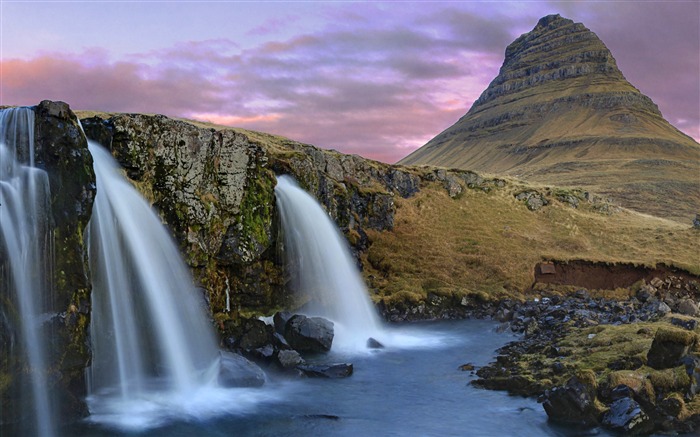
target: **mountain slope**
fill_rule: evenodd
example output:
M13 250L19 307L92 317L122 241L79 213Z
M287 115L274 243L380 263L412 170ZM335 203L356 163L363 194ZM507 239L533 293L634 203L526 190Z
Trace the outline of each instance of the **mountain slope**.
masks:
M622 205L646 213L688 221L700 210L700 145L667 122L651 99L641 93L624 78L611 53L600 39L582 24L552 14L541 19L532 31L521 36L508 46L500 72L464 117L399 163L411 165L425 164L511 175L526 180L554 185L582 187L611 197Z

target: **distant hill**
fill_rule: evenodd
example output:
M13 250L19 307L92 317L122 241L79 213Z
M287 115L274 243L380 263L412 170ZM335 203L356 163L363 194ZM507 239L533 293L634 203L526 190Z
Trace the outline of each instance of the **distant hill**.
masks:
M700 145L667 122L651 99L644 95L625 79L610 51L597 36L583 25L557 15L541 18L532 31L521 36L507 47L504 62L498 74L463 118L398 163L406 165L425 164L508 175L543 184L579 187L608 196L623 206L639 211L688 223L700 209Z

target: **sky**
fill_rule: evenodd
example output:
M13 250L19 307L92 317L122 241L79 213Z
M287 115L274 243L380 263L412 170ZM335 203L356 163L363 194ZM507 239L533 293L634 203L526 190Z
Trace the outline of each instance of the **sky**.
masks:
M125 112L153 113L195 119L282 135L298 141L390 163L398 161L462 117L497 74L507 45L520 35L531 30L542 16L555 13L582 23L597 34L610 49L625 77L658 105L666 120L700 142L700 1L403 1L379 2L319 1L64 1L0 0L0 105L34 105L45 99L64 100L74 109Z

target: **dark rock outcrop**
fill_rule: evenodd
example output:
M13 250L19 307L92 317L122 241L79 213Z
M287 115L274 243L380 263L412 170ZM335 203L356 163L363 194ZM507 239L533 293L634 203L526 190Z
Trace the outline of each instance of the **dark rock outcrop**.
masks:
M556 387L546 393L543 406L550 420L562 423L581 426L592 426L599 423L599 417L600 413L594 403L596 397L595 390L597 389L588 382L582 382L577 377L572 377L565 386Z
M646 434L652 431L654 426L650 418L642 409L639 404L629 397L624 397L615 401L610 405L610 409L603 417L602 423L609 428L627 435L635 435Z
M700 145L668 123L662 116L655 104L626 80L611 53L598 36L583 25L557 15L543 17L532 30L516 39L506 48L504 61L498 75L461 119L398 163L406 165L424 164L510 175L526 180L566 187L583 187L612 198L624 206L643 212L678 218L685 222L695 215L700 205L700 183L696 176L700 171Z
M647 364L651 367L657 369L665 369L675 367L679 365L682 357L686 356L693 348L697 341L697 335L688 331L670 328L660 328L656 333L652 344L647 356Z
M84 400L86 390L84 380L84 369L90 363L91 354L88 337L88 330L90 319L90 282L83 236L90 217L96 188L91 156L75 115L66 103L61 102L43 101L33 109L35 113L34 139L35 143L34 158L35 166L47 171L51 197L50 224L54 254L52 277L45 280L52 285L51 293L47 296L46 309L53 318L46 325L50 331L49 350L46 363L52 371L47 373L47 388L58 400L60 420L69 421L88 414ZM5 391L7 384L0 389L0 423L10 423L24 416L15 408L23 408L22 403L11 398L13 390ZM26 367L10 359L2 359L0 363L0 374L19 374L26 371ZM0 295L6 296L6 281L0 281ZM10 326L1 316L3 329ZM17 381L9 380L10 387Z
M295 315L289 319L285 326L285 330L284 337L292 348L301 352L328 352L331 348L334 335L333 322L319 317L307 317L303 315Z

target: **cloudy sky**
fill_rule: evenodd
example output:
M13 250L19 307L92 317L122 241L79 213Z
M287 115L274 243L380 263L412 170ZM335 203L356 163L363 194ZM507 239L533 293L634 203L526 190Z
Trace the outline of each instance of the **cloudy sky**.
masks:
M64 1L0 0L0 105L33 105L44 99L65 100L75 109L154 113L198 119L279 134L305 142L392 163L400 159L458 120L497 74L508 43L533 28L540 17L554 12L585 24L608 45L627 79L656 102L666 118L684 132L700 141L700 1L623 1L503 2L499 1L363 2L329 1L242 2L224 1Z

